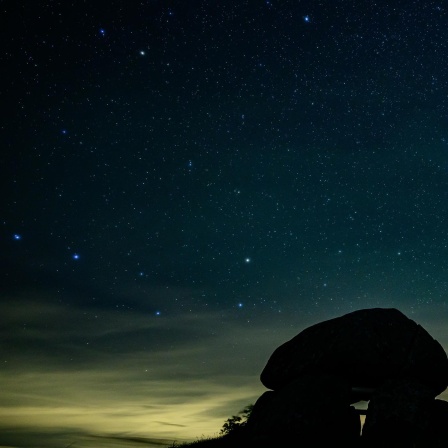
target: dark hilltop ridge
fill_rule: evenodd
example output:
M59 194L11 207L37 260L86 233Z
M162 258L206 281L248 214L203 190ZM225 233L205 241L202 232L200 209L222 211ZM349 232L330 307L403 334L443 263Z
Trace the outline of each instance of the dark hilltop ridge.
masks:
M269 390L257 400L247 421L223 437L196 444L206 447L322 447L340 446L349 447L373 447L446 448L448 444L448 402L435 398L448 387L448 358L442 346L421 326L396 309L375 308L356 311L309 327L274 351L261 374L261 381ZM367 411L359 411L352 405L361 400L369 401ZM360 416L365 412L365 423L362 430Z

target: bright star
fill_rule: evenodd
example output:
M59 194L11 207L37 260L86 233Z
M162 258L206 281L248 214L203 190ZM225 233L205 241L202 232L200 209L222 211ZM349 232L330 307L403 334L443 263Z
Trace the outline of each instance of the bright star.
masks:
M245 257L245 263L250 263L251 262L251 258L247 257L246 259Z
M78 260L80 258L79 254L73 254L72 258L75 260Z
M22 237L20 236L22 235L16 234L13 235L14 240L21 240Z
M161 314L161 312L160 311L156 311L155 314L156 316L160 316Z
M238 303L238 307L241 308L243 307L243 303L239 302L241 303Z
M310 17L309 15L305 15L303 18L304 21L308 23L310 22Z
M100 27L99 33L104 36L106 33L105 29L101 28Z
M146 51L140 50L139 53L141 56L145 56L146 53L144 52Z
M67 134L67 130L65 129L64 129L60 132L65 135Z

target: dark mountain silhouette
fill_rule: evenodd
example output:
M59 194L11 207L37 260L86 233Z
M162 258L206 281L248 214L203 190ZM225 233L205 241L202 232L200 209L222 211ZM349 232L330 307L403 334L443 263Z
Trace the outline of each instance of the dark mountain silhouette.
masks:
M398 310L377 308L356 311L309 327L276 349L261 374L261 381L268 389L246 412L230 418L224 424L221 438L202 440L186 445L204 448L223 447L258 448L284 446L323 447L335 446L354 447L367 447L390 446L408 448L440 448L448 446L448 433L445 426L448 421L448 402L435 398L448 387L448 358L443 348L425 329ZM361 400L369 401L367 411L360 411L352 405ZM365 423L361 431L360 414L365 414Z

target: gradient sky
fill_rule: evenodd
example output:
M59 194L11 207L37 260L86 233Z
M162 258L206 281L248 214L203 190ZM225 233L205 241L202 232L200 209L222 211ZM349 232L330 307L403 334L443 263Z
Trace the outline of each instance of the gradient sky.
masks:
M395 307L422 325L448 350L448 7L443 1L393 1L389 2L260 0L32 1L2 1L0 73L2 195L0 249L0 446L142 447L137 438L151 439L154 445L218 434L224 420L255 400L265 390L258 378L273 349L310 325L360 308Z

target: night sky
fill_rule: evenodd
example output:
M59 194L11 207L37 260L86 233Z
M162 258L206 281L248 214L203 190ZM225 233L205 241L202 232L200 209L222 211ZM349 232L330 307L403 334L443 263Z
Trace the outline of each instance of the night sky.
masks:
M448 350L448 5L443 1L248 0L32 1L1 1L0 103L1 107L0 362L0 446L136 447L135 438L186 440L218 434L224 420L255 400L265 390L258 378L273 349L311 324L362 308L394 306L422 325Z

